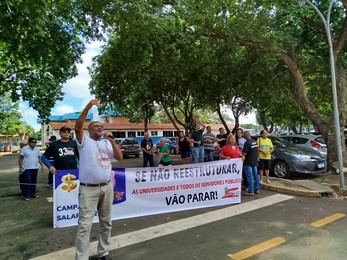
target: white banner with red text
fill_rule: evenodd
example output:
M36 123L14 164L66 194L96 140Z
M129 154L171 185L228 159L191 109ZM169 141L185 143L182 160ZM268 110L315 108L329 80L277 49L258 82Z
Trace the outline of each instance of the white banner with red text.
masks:
M114 197L112 212L112 219L115 220L164 213L200 208L222 205L241 203L242 159L230 159L196 164L167 166L167 167L131 168L113 168L110 174L111 182L109 185L113 185ZM78 202L79 178L78 170L58 170L54 176L53 224L57 228L77 225L79 213ZM97 212L95 213L94 222L98 222Z

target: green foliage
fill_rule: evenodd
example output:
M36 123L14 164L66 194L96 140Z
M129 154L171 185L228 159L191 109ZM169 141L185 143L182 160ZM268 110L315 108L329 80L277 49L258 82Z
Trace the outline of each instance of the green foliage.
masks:
M0 122L1 120L0 129L0 134L14 136L20 132L25 133L26 136L30 136L34 134L34 129L26 123L21 120L22 115L18 112L19 110L19 102L12 102L11 98L9 93L6 93L2 96L0 96Z
M38 0L32 1L2 0L0 6L0 93L10 92L12 101L16 102L21 98L37 111L42 118L50 116L50 111L57 100L62 100L63 94L61 90L62 85L67 80L77 75L76 62L81 62L81 55L85 49L82 36L96 37L95 28L95 22L89 20L82 5L83 1L53 0Z
M9 94L8 93L3 96L0 96L0 123L1 121L0 128L0 134L7 135L12 135L16 134L16 132L15 128L19 126L20 124L21 114L18 112L19 108L19 102L15 103L11 101Z

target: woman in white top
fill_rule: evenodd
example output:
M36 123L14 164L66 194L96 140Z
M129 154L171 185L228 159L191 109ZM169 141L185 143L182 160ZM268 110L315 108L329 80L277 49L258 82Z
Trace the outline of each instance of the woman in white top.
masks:
M41 161L41 154L39 150L36 146L37 142L35 138L29 138L28 145L24 146L20 151L19 166L19 171L22 175L22 179L24 183L22 192L24 201L28 201L30 197L31 198L37 198L36 191L36 187L37 179L39 164L41 165L41 169L43 170L43 165Z

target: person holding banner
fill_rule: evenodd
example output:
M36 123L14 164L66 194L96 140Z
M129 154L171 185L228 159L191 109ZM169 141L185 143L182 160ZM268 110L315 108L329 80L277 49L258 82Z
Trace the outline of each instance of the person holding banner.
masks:
M160 159L159 163L159 167L162 166L168 166L172 165L172 160L170 156L170 148L166 143L166 138L162 138L161 140L160 138L160 150L159 155L161 156Z
M223 159L230 159L243 157L240 151L240 149L236 142L236 139L234 135L233 134L229 134L227 137L226 141L226 145L223 146L220 152L220 158Z
M53 187L53 176L57 170L70 169L78 169L78 163L79 154L77 146L76 141L71 139L71 129L66 126L62 126L59 132L60 140L56 141L50 143L45 152L42 156L42 161L49 170L49 180L48 185ZM53 157L53 160L49 159Z
M111 217L111 213L113 201L113 188L111 180L111 164L112 158L118 160L122 160L122 152L115 142L111 133L104 131L102 123L98 121L91 122L88 126L89 136L84 133L83 128L88 112L94 105L99 106L99 100L93 99L88 103L75 124L75 129L78 149L79 149L80 158L79 179L80 183L78 200L79 202L79 216L76 237L76 251L75 260L89 260L89 246L90 234L95 210L97 210L99 219L99 236L97 251L98 259L109 259L109 241L111 234L112 222Z

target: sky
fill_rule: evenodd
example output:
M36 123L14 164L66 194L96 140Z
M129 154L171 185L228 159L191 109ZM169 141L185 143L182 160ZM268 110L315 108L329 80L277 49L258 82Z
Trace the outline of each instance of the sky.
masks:
M78 76L66 82L63 86L64 98L62 101L58 101L51 111L51 115L60 115L74 112L82 110L93 97L90 93L88 86L91 79L87 67L92 64L92 58L100 53L100 48L103 42L94 42L86 46L86 53L82 55L83 63L77 65L78 71ZM29 107L28 102L20 102L21 112L23 116L23 120L33 127L36 131L40 131L40 124L37 123L38 115L36 111ZM255 124L255 114L251 113L245 117L243 116L240 117L240 124L244 124L251 123Z

